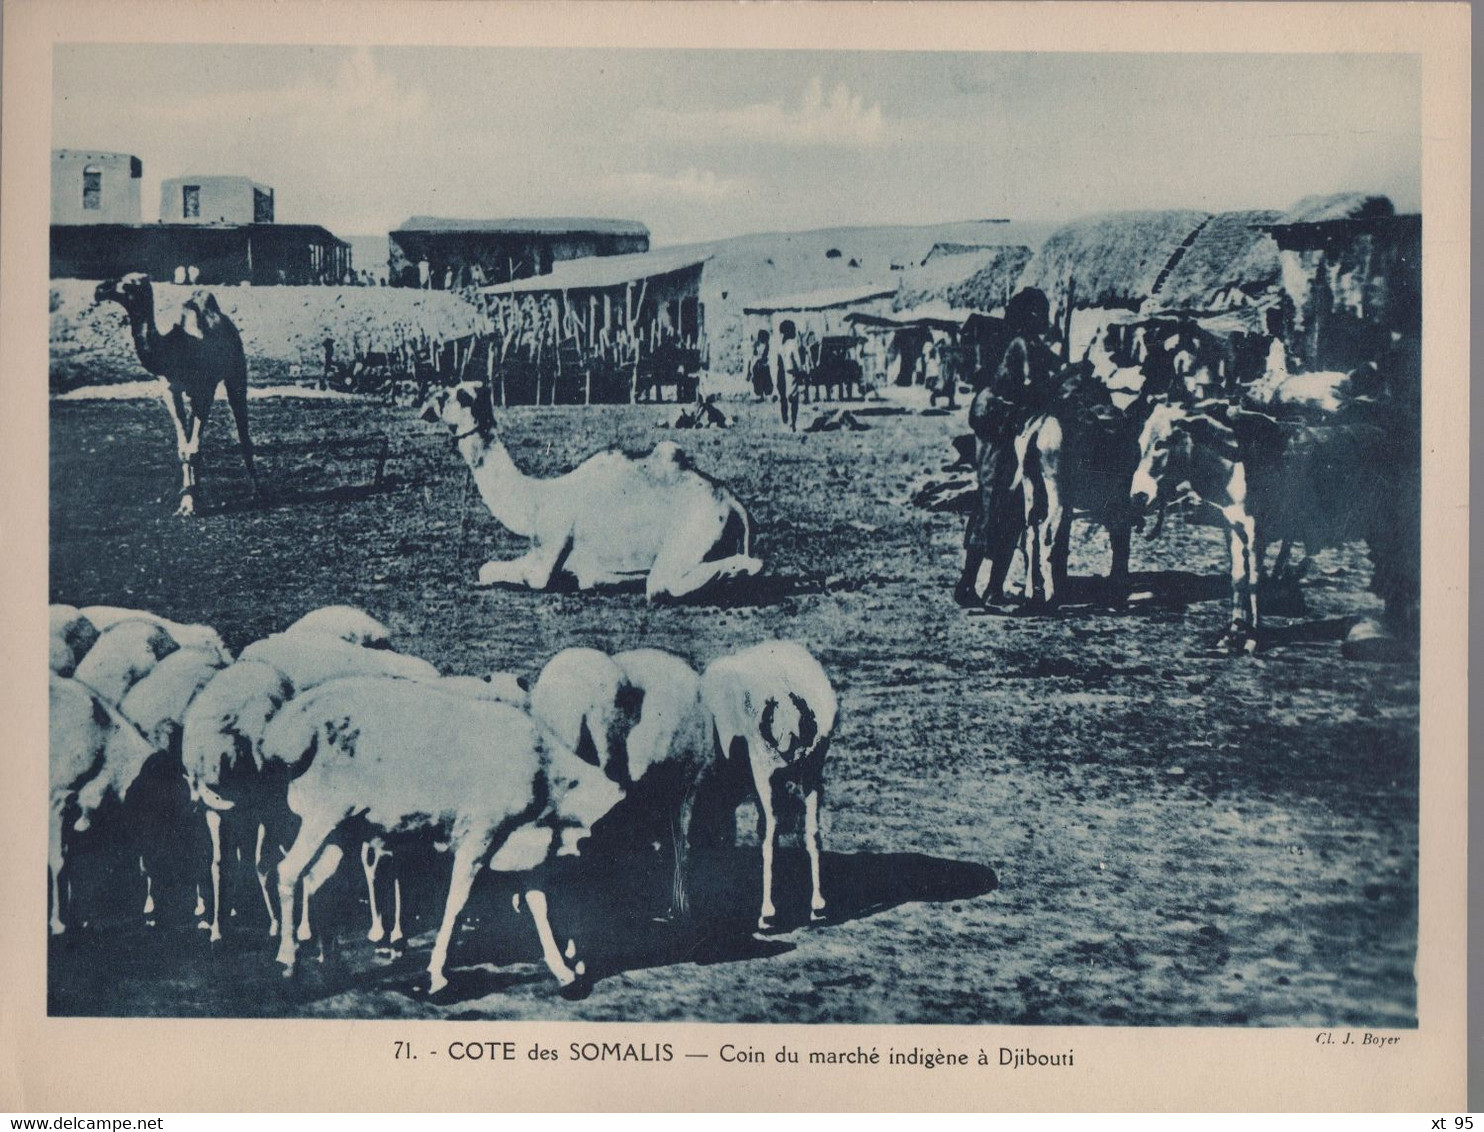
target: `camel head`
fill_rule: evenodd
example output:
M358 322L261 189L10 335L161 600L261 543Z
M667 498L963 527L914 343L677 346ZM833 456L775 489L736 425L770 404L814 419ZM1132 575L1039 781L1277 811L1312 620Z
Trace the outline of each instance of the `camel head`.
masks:
M96 304L109 301L116 302L132 313L148 309L153 300L152 289L149 277L143 273L130 273L116 280L104 281L95 289L94 300Z
M490 399L484 382L462 382L452 387L435 392L424 405L420 415L425 422L445 424L456 439L472 435L489 436L494 433L495 425Z

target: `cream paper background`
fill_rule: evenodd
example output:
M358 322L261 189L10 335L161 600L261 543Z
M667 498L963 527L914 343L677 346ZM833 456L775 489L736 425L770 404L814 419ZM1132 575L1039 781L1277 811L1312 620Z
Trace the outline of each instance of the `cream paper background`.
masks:
M1469 125L1469 10L1465 4L780 4L239 2L11 0L5 4L0 209L0 654L5 661L0 688L0 1110L60 1113L219 1110L474 1110L583 1109L1395 1110L1461 1112L1465 1105L1466 784ZM1407 52L1423 56L1425 371L1419 1025L1390 1049L1316 1045L1316 1030L1052 1027L934 1027L47 1019L45 1011L46 686L42 664L47 598L47 309L51 47L60 41L165 42L638 46L1036 51ZM853 1049L856 1045L969 1052L1027 1045L1044 1052L1076 1051L1072 1070L808 1067L806 1051ZM676 1060L666 1064L530 1063L523 1056L533 1041L560 1048L586 1041L672 1042ZM516 1040L518 1063L450 1062L445 1052L450 1041ZM768 1065L721 1065L716 1055L724 1042L766 1051ZM805 1053L798 1067L770 1062L780 1044ZM420 1060L394 1061L394 1040L412 1039ZM965 964L995 963L988 952L958 957Z

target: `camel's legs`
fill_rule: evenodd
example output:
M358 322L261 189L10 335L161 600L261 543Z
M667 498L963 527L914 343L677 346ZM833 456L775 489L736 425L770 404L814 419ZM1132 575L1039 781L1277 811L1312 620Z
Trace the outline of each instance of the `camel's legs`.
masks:
M720 580L757 575L764 565L760 559L746 553L736 553L718 560L706 561L705 556L713 551L726 532L732 514L728 512L718 515L713 513L693 520L676 531L662 548L651 569L646 585L646 596L651 600L660 596L680 598L690 595Z
M234 418L242 456L256 496L260 494L260 486L255 468L252 442L249 435L247 393L247 376L245 370L240 373L235 373L227 377L225 383L229 406Z
M478 585L483 586L509 585L541 590L547 589L556 570L566 554L570 541L570 537L565 541L549 546L535 546L525 555L518 559L506 561L492 560L481 567L478 576Z

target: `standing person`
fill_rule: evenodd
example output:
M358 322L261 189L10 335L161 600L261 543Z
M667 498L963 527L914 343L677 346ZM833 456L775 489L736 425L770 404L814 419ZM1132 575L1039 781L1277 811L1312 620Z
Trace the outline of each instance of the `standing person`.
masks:
M423 256L417 264L419 284L420 289L430 289L431 281L431 266L427 258Z
M773 392L773 383L770 335L768 329L761 329L755 338L750 366L750 375L753 392L759 401L767 399Z
M777 385L782 418L785 425L796 431L799 406L804 374L796 327L792 320L783 320L779 327L781 342L779 347Z
M1051 331L1049 305L1043 292L1026 288L1008 302L1004 322L1009 341L990 381L976 395L969 411L969 423L978 441L978 493L964 535L965 563L954 593L955 602L968 607L979 602L975 589L979 572L986 560L990 562L990 578L981 602L987 605L999 602L1010 564L1025 524L1023 492L1013 485L1017 468L1015 440L1030 418L1049 407L1056 395L1059 360L1047 340Z

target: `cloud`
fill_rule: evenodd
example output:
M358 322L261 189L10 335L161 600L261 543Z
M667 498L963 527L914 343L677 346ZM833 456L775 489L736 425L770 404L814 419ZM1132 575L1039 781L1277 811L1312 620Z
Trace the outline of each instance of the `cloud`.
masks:
M808 83L795 107L779 102L755 103L732 109L710 109L687 111L662 111L652 119L667 135L682 134L686 140L725 142L739 140L795 147L823 145L844 148L872 148L888 140L885 121L879 102L867 106L864 97L853 93L842 82L827 93L822 79L816 76Z
M637 197L709 202L733 198L746 190L746 184L742 180L718 176L714 171L689 168L669 176L642 171L613 174L606 178L606 185L610 190L627 193Z
M326 74L311 73L279 87L206 92L184 96L152 99L139 109L156 120L184 127L196 126L213 130L248 121L281 123L298 138L335 135L375 136L392 129L403 129L426 118L429 107L427 94L419 88L405 86L397 77L381 70L371 50L359 47Z

